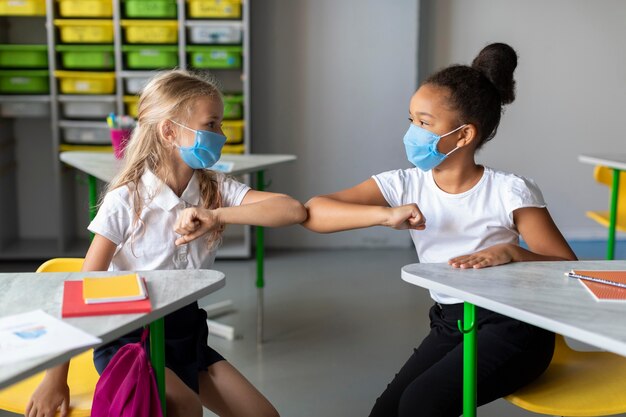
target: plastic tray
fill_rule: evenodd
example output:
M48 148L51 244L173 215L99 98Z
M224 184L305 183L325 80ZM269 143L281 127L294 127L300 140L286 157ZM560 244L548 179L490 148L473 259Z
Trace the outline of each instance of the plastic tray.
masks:
M75 19L56 19L53 24L59 28L61 41L64 43L113 43L113 23L111 20L95 19L87 20Z
M189 64L195 68L220 69L232 69L241 68L242 62L242 47L238 46L190 46L186 48L190 55Z
M193 18L240 19L241 17L241 0L189 0L188 3L189 6L188 11L190 17Z
M90 122L73 122L72 125L62 126L61 128L63 140L67 143L80 144L98 144L111 145L111 139L109 129L105 121L101 124Z
M54 76L59 79L60 92L63 94L113 94L115 91L115 72L89 72L67 71L55 71Z
M0 15L21 16L44 16L46 13L46 5L45 0L0 0Z
M223 98L224 104L224 119L241 119L243 116L243 95L237 94L225 94Z
M124 5L126 16L132 18L138 17L139 18L177 18L177 5L175 0L126 0Z
M30 101L28 102L8 102L0 103L0 115L4 117L23 118L47 117L50 113L50 104L47 102L34 102Z
M127 114L135 118L137 118L138 112L138 104L139 98L140 97L132 95L134 96L124 96L123 99L124 104L125 102L126 108L126 114Z
M19 94L49 94L49 72L46 70L0 70L0 93Z
M60 54L63 67L67 69L99 69L103 70L114 69L114 49L112 45L60 45L55 48Z
M226 143L230 144L241 143L243 140L244 120L224 120L222 124L222 130L227 138Z
M0 67L7 68L48 68L47 45L22 45L12 44L10 45L0 45Z
M61 17L111 17L113 13L112 0L58 0L59 6L59 13Z
M243 144L225 144L222 150L223 155L224 154L243 154L245 151L245 145Z
M173 45L164 46L164 45L147 46L131 45L123 45L122 50L126 56L126 66L130 69L146 69L169 68L174 67L178 65L178 47Z
M177 43L178 39L178 22L170 20L122 20L121 24L125 31L125 40L129 43L146 43L153 44L157 43L168 44Z
M189 33L190 42L194 44L241 44L242 40L242 31L239 27L230 25L206 24L194 22L189 22L188 35Z
M142 77L129 77L124 80L125 84L125 89L126 93L131 94L139 94L143 88L150 80L150 78Z
M104 120L108 114L116 111L115 101L114 97L109 97L96 99L84 100L84 97L73 98L69 96L64 96L60 99L61 103L62 115L67 118L88 119L98 118Z

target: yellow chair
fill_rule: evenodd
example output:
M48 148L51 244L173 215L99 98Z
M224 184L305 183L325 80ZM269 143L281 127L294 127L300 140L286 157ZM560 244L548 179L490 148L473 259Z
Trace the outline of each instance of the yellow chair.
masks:
M626 232L626 172L622 171L620 174L620 181L618 199L616 225L616 229L620 231ZM594 170L594 179L598 182L612 188L613 174L613 169L602 166L596 166ZM610 213L609 209L604 211L590 211L586 212L587 216L606 227L610 227Z
M69 416L74 417L90 416L93 395L99 376L93 363L93 350L89 350L71 359L68 377L68 383L70 390L70 409ZM45 372L42 372L0 391L0 409L24 415L27 404L32 394L43 378ZM80 258L56 258L47 261L38 268L36 272L77 272L81 270L84 260Z
M547 370L535 381L505 398L514 405L535 413L570 417L579 416L607 416L626 412L626 358L618 355L606 352L586 352L573 350L567 344L563 336L557 334L554 354L553 358Z

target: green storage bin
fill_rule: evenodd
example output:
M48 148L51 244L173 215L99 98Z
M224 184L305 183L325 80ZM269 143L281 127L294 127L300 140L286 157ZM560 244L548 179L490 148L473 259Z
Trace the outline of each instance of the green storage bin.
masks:
M0 93L19 94L49 94L49 72L46 70L0 70Z
M28 45L4 44L0 46L0 67L5 68L48 68L47 45Z
M171 45L123 45L122 50L126 56L126 66L130 69L152 69L176 67L178 64L178 47Z
M226 94L223 96L224 106L224 119L243 119L243 95L239 94Z
M238 46L190 46L186 48L190 55L190 65L195 68L222 69L232 69L241 68L242 62L242 47Z
M177 5L175 0L125 0L125 11L126 17L133 18L177 18Z
M61 60L62 64L65 69L77 69L92 70L96 69L109 70L114 69L114 47L111 45L58 45L55 50L61 55Z

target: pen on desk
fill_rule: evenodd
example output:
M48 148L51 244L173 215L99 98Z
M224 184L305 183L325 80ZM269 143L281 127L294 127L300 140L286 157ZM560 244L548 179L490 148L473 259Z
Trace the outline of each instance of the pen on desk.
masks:
M620 282L614 281L583 275L578 274L571 272L567 273L565 273L565 275L571 278L581 279L603 284L614 286L622 288L626 288L626 284Z

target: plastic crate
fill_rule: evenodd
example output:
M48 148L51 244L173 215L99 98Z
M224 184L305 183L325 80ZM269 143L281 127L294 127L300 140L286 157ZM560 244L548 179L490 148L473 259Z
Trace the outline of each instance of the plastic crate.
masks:
M48 68L47 45L20 45L12 44L10 45L0 45L0 67L7 68Z
M188 3L189 7L188 11L190 18L208 18L231 19L241 19L241 0L189 0Z
M150 81L150 77L129 77L124 80L126 93L131 94L139 94L146 84Z
M132 117L137 118L138 114L138 107L139 97L137 96L124 96L123 99L124 104L125 102L126 110L126 114L130 115Z
M111 145L111 139L109 129L105 121L99 124L92 122L72 122L72 125L61 126L63 142L77 144L98 144Z
M0 93L19 94L49 94L49 72L46 70L0 70Z
M242 62L242 47L236 46L190 46L186 48L190 55L189 64L195 68L220 69L232 69L241 68Z
M224 120L222 123L222 130L227 138L226 143L230 144L241 143L243 140L244 120Z
M230 25L221 25L192 22L189 22L188 31L190 42L194 44L241 44L243 37L241 28Z
M0 15L17 16L42 16L46 15L46 5L45 0L0 0Z
M169 20L122 20L121 24L125 31L125 38L127 43L143 43L156 44L154 43L168 44L177 43L178 39L178 22Z
M28 118L47 117L50 113L50 104L47 102L39 102L26 101L22 102L8 102L0 103L0 115L4 117L21 118Z
M115 91L115 72L89 72L67 71L55 71L54 76L59 79L60 92L63 94L113 94Z
M103 70L114 69L114 47L111 45L58 45L55 50L60 53L62 66L67 69L99 69Z
M64 96L60 98L62 114L65 118L84 119L91 119L98 118L105 119L108 114L116 111L115 101L114 97L108 97L104 98L84 100L85 97L72 98L71 96Z
M224 119L241 119L243 116L243 95L237 94L226 94L223 96L224 108Z
M177 18L177 5L175 0L125 0L125 16L131 18Z
M53 24L58 27L60 32L60 38L63 43L113 43L113 23L111 20L95 19L88 20L74 19L56 19Z
M59 6L59 13L61 17L111 17L113 14L112 0L58 0Z
M130 69L146 69L169 68L174 67L178 65L178 46L169 46L157 45L151 46L125 45L121 48L126 57L126 67Z
M229 143L225 144L222 150L222 154L243 154L245 151L245 145L243 144L227 144Z

